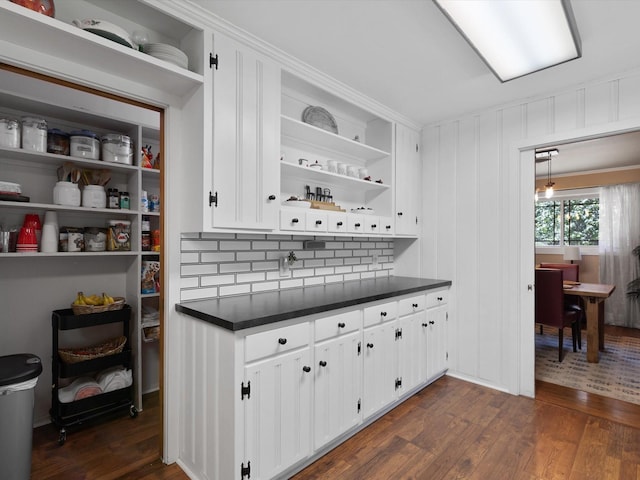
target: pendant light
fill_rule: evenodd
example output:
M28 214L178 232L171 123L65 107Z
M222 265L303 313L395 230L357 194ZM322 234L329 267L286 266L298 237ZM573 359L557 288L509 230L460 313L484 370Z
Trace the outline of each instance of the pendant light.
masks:
M547 170L547 182L545 186L545 198L549 199L553 197L554 193L554 188L555 183L551 179L551 161L552 157L558 155L559 151L557 148L552 148L550 149L540 150L535 152L535 159L536 163L538 163L546 161L548 169ZM536 188L535 196L536 202L538 198L538 191Z
M549 199L553 197L554 193L554 188L553 190L554 182L551 181L551 155L549 155L548 162L548 168L547 183L545 186L545 198Z

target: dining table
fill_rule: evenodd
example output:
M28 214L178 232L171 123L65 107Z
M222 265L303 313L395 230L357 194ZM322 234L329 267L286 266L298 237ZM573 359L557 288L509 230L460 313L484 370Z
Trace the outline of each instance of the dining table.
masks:
M587 338L587 361L590 363L599 363L599 352L605 350L604 333L604 301L611 296L615 289L615 285L595 283L564 282L563 286L564 294L569 295L582 297L586 306Z

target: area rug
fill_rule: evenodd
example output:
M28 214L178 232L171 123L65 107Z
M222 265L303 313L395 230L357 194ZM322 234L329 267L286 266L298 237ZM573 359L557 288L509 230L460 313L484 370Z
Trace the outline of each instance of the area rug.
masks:
M564 335L564 360L558 363L558 331L548 327L544 328L544 333L540 335L538 326L536 326L536 354L535 379L633 403L640 404L640 338L613 336L605 334L605 351L600 352L600 363L588 363L586 359L586 332L583 332L582 349L573 353L570 330L566 329Z

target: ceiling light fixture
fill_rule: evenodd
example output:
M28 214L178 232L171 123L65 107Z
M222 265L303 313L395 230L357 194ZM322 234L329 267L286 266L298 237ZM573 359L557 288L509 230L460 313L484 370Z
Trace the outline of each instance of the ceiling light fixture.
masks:
M553 187L555 183L551 181L551 161L552 157L558 155L559 151L557 148L553 148L549 149L541 150L535 152L535 159L537 164L544 161L548 162L547 180L547 184L545 186L545 198L549 199L554 196L554 191ZM536 189L535 197L537 201L538 198L538 191Z
M507 0L432 0L440 9L499 79L504 82L556 65L581 57L581 43L569 0L523 0L519 1Z

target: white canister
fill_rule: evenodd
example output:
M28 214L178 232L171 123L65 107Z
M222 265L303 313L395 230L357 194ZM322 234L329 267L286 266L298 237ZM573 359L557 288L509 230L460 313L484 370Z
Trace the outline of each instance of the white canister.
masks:
M107 199L106 198L106 193L103 186L99 185L86 185L83 190L82 195L82 206L90 208L106 208Z
M117 134L106 134L101 138L102 148L102 161L121 163L131 165L133 160L133 146L129 136Z
M47 121L41 118L31 117L23 117L21 127L22 131L21 136L23 149L38 152L46 152L47 146Z
M337 173L341 175L347 175L347 164L343 163L338 163L337 166Z
M362 179L363 179L369 176L368 170L366 167L362 167L358 170L359 174L359 178Z
M334 173L338 173L338 162L335 160L328 160L327 163L327 167L329 172Z
M77 184L70 182L60 181L56 183L53 192L53 203L58 205L73 206L80 206L81 202L81 193Z
M97 134L87 130L82 130L80 131L74 131L70 133L70 156L99 160L100 156L100 143Z
M20 148L21 136L21 128L20 123L16 119L6 118L0 118L0 147Z
M358 168L354 166L348 166L347 169L347 174L349 177L358 178Z

